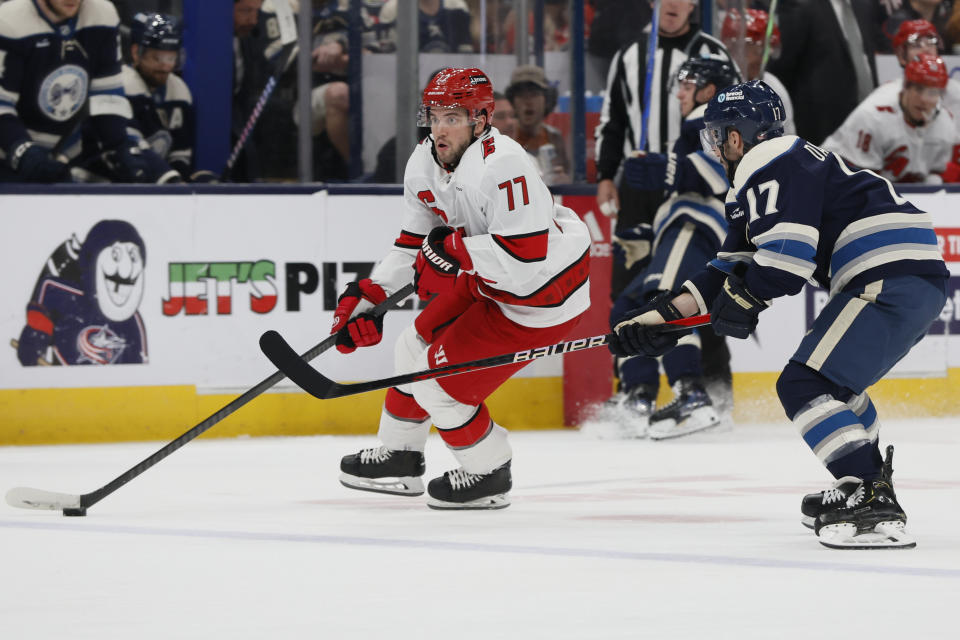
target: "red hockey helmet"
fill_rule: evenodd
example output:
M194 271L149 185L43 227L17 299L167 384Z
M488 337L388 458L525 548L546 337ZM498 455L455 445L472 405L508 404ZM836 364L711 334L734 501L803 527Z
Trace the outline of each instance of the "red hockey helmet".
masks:
M928 54L920 54L906 65L904 73L905 81L913 84L940 89L944 89L948 81L948 75L946 65L940 57Z
M765 10L747 9L746 14L746 21L744 27L744 41L751 44L763 44L768 24L769 16ZM721 37L725 41L738 39L740 35L740 27L741 16L739 10L733 9L727 12L722 26ZM780 45L780 32L778 26L774 24L770 42L771 49L778 49Z
M932 40L938 47L940 42L940 37L933 24L927 20L917 19L902 22L892 40L894 50L897 51L902 47L908 44L914 44L923 39L927 39Z
M436 74L423 91L422 100L418 115L417 125L423 127L430 126L429 115L430 108L466 108L470 118L474 121L485 110L489 122L494 110L495 103L492 83L486 74L478 68L448 68Z

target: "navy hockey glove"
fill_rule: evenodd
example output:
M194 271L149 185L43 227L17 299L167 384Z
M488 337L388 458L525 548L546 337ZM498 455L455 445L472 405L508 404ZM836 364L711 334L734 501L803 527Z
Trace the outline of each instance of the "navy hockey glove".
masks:
M679 162L675 153L662 154L641 152L637 155L624 160L624 177L628 185L636 189L652 191L662 189L673 190L675 185L679 183L682 177L683 165Z
M149 161L137 144L125 144L115 150L107 153L104 158L114 175L115 179L121 182L152 182L149 177L151 167Z
M629 270L636 264L638 269L645 269L650 260L652 245L654 238L652 226L648 224L639 224L632 227L616 231L613 238L613 248L615 260Z
M730 274L725 281L722 290L715 300L711 309L711 323L716 334L736 338L744 339L754 332L757 326L759 313L768 306L765 302L757 298L747 289L742 277Z
M662 292L645 305L626 314L614 328L614 336L608 344L609 349L615 356L626 357L642 355L652 357L662 356L676 346L680 338L690 334L693 330L679 331L672 325L669 331L664 331L664 322L681 319L683 316L671 302L676 294L669 292Z
M50 183L69 181L70 177L69 167L65 163L55 160L47 149L31 142L23 142L14 149L9 155L11 168L16 172L23 182Z
M364 311L353 315L360 303L365 302L364 308L368 310L384 301L387 295L380 285L367 278L348 284L343 294L339 297L330 334L338 333L336 344L337 350L345 354L353 352L357 347L371 346L379 343L382 338L383 317L373 315ZM346 331L340 331L346 327Z
M454 290L458 271L472 269L472 262L459 233L448 227L435 227L421 243L421 249L416 258L414 267L416 272L414 282L421 300L429 299L432 294L443 293Z

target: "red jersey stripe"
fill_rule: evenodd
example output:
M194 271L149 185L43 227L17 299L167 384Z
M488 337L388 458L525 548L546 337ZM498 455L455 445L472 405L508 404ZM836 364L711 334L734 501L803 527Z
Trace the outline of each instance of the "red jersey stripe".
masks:
M545 260L547 253L549 230L543 230L531 233L508 236L492 235L494 242L515 259L522 262L533 262Z

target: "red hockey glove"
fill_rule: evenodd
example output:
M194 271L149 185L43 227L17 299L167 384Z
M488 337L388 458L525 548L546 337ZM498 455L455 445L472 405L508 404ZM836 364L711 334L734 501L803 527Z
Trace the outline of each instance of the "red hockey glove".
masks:
M335 347L342 353L351 353L358 347L371 346L379 343L382 337L383 316L376 317L364 311L384 301L387 296L382 287L368 279L348 283L345 291L338 300L338 305L335 311L331 334L339 333ZM361 301L365 302L364 310L354 316L353 315ZM345 332L340 330L346 328Z
M448 292L454 289L457 275L460 270L470 270L473 266L460 233L448 227L438 227L433 229L423 241L415 262L415 282L419 299L426 300L433 294Z

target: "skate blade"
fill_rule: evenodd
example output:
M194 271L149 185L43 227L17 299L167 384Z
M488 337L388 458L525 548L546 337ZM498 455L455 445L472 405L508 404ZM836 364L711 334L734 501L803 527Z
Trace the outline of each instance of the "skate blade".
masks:
M507 494L498 494L479 499L462 503L437 500L433 498L428 499L427 506L433 509L440 510L487 510L502 509L511 505Z
M801 520L801 524L805 527L812 530L815 529L815 518L808 516L802 516Z
M916 540L904 531L905 524L901 521L890 521L877 524L872 532L857 533L856 525L852 523L843 523L822 527L818 535L820 543L829 548L838 549L904 549L916 547Z
M393 495L414 496L421 496L424 492L424 486L421 478L417 477L371 478L364 478L344 473L340 473L340 481L343 486L353 489Z
M713 407L702 407L693 411L689 417L679 423L672 419L651 423L647 433L651 440L660 440L674 438L717 427L720 423L719 417Z

